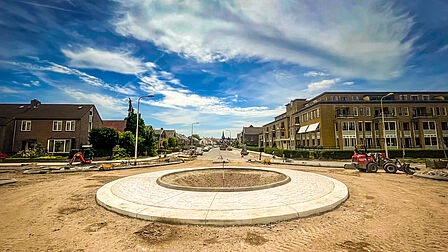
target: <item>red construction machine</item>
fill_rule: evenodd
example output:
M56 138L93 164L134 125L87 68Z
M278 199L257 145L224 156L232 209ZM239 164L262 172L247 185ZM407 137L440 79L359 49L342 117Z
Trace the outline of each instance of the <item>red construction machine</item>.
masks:
M398 159L394 159L386 158L385 153L368 153L366 146L357 146L354 151L350 164L346 164L345 167L347 169L353 168L364 172L373 173L377 172L379 168L383 169L388 173L395 173L398 171L402 171L408 174L412 175L419 168L411 168L409 164L404 163L402 164Z
M83 145L81 151L78 152L73 155L73 157L69 163L71 166L79 157L80 163L80 165L90 164L92 163L92 159L93 153L91 149L92 146L90 145Z

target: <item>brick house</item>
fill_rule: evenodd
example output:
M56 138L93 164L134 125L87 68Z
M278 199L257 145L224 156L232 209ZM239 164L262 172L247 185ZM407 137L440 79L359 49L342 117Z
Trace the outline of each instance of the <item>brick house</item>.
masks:
M102 127L102 120L94 105L90 104L42 104L37 100L32 100L30 104L0 104L0 152L11 153L34 147L38 142L51 154L68 154L73 149L79 149L83 145L88 144L88 135L91 129L97 127Z
M239 144L245 144L249 146L258 146L259 144L259 136L262 132L262 127L255 127L252 125L248 126L250 127L243 127L243 128L242 132L237 135L237 138L239 142Z

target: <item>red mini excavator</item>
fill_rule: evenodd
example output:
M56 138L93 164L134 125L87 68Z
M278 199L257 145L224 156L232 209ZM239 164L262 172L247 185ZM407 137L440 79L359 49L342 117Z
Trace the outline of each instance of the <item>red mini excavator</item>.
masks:
M83 145L81 151L76 153L75 153L73 157L69 163L71 165L75 162L77 158L79 158L81 163L79 164L83 165L86 164L90 164L92 163L91 156L91 150L90 152L91 145ZM85 159L84 156L88 156L88 160Z

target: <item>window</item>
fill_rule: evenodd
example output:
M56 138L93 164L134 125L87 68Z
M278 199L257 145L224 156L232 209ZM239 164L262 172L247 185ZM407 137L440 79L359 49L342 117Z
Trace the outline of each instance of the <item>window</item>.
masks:
M434 130L435 128L435 122L431 121L432 122L425 121L423 123L422 121L423 127L423 129L426 130Z
M375 130L378 131L379 131L379 125L380 124L376 123L373 125L375 126Z
M353 109L354 116L358 116L358 109L359 108L355 107Z
M448 122L443 122L441 123L442 129L443 130L448 130Z
M439 116L440 116L440 108L438 107L436 107L436 115Z
M435 114L434 108L432 107L430 107L431 116L434 116Z
M340 98L342 99L340 100L344 101L348 101L348 97L344 96Z
M89 133L92 129L92 122L89 122L88 129Z
M370 107L366 107L366 116L370 116Z
M365 108L361 107L360 106L359 111L360 116L364 116L364 109Z
M66 131L75 131L75 121L73 120L71 121L66 121Z
M447 109L448 108L444 107L442 109L442 115L445 116L447 115Z
M389 130L393 131L396 130L396 126L395 122L386 122L384 123L385 129L385 130Z
M410 129L410 123L408 122L403 122L403 130L405 131L409 131Z
M429 95L423 95L422 98L422 100L427 101L429 100Z
M356 144L356 138L352 137L344 137L343 140L344 140L343 145L344 143L344 147L354 147Z
M358 129L359 131L363 131L363 122L359 122L358 125Z
M319 117L319 109L316 110L317 116L318 119Z
M355 122L349 122L349 130L355 130Z
M49 139L47 148L49 153L66 153L70 152L71 140L69 139Z
M335 123L335 131L338 131L338 123Z
M31 131L31 121L21 121L21 131Z
M409 109L410 108L406 107L404 109L404 114L405 116L409 116Z
M338 100L338 96L333 96L331 97L332 101L337 101Z
M371 126L372 128L371 122L365 122L365 131L371 131L372 130Z
M358 101L359 99L359 97L357 96L353 96L352 99L354 101Z
M391 112L392 110L391 114L392 116L396 116L396 108L394 107L392 107L392 108Z
M402 108L400 107L398 107L398 114L400 117L403 113L402 112Z
M411 95L411 100L414 101L418 101L418 95Z
M400 100L404 100L403 101L407 100L407 95L401 95L399 96Z
M437 144L437 138L434 136L425 136L425 145L428 146L436 146Z
M53 121L53 131L62 131L62 121Z
M387 145L390 146L397 146L397 138L386 138Z

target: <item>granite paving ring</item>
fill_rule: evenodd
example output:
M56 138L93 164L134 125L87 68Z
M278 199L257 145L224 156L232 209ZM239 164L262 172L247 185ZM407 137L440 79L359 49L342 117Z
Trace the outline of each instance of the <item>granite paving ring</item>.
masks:
M245 225L269 223L307 216L324 212L334 209L348 198L348 189L342 182L325 176L313 173L284 169L249 167L201 167L151 172L122 178L106 184L97 191L96 197L98 204L112 211L128 216L147 220L181 224L226 225Z

